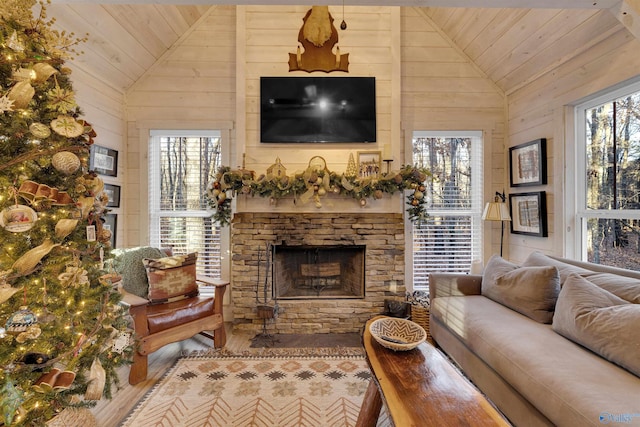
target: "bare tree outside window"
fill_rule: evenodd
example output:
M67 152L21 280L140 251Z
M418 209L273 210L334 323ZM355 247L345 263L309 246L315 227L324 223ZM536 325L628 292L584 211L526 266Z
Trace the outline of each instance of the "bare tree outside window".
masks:
M205 198L207 184L214 176L221 162L221 137L214 137L186 136L161 136L152 142L151 150L158 150L157 156L158 164L151 167L151 187L158 191L150 191L159 197L159 201L151 200L152 223L152 239L160 247L172 249L175 254L185 254L192 251L198 251L198 260L197 267L198 273L211 277L220 277L220 229L211 218Z
M634 93L586 110L586 208L594 214L587 214L587 256L589 261L631 269L640 270L640 220L632 218L621 218L619 214L613 218L607 212L639 211L640 207L640 93Z

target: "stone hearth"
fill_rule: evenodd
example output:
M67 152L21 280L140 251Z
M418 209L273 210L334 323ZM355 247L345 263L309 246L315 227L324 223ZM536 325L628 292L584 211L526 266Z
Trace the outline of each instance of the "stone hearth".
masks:
M266 282L267 305L273 306L277 303L280 310L276 319L266 319L267 330L271 333L337 333L360 332L368 318L383 311L385 298L403 300L405 295L404 272L404 227L402 214L357 213L236 213L232 225L232 264L231 269L233 288L231 293L234 317L234 327L239 330L262 331L264 314L260 315L256 307L264 305L264 287ZM266 258L275 244L288 247L363 247L365 256L364 295L354 298L278 299L274 301L271 269L266 268Z

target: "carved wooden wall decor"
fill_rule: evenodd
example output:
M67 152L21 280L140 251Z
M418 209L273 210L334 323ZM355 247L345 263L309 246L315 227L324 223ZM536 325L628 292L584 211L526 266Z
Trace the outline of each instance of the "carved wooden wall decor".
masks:
M338 33L333 24L334 19L329 12L328 6L312 6L303 19L303 24L299 32L298 40L304 50L298 45L296 53L289 53L289 71L305 71L309 72L318 71L330 72L337 71L348 72L348 54L341 54L338 44ZM335 45L335 53L332 51Z

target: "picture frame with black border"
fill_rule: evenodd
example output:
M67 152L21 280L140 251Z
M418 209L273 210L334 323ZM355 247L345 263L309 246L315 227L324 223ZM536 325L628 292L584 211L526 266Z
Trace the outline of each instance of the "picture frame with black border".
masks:
M544 237L548 237L547 222L546 191L533 192L509 194L509 201L511 220L511 234L517 234Z
M381 174L381 165L382 151L357 151L357 174L358 178L362 179L369 178L379 178Z
M104 219L103 228L110 231L111 235L110 240L111 248L116 248L117 236L117 214L105 214L103 218Z
M102 175L115 177L117 176L118 158L118 151L110 148L93 144L90 149L89 168L90 170Z
M105 207L120 208L120 198L121 188L119 185L109 184L105 183L103 191L107 195L109 199Z
M546 138L542 138L514 146L509 148L510 187L519 187L541 185L545 185L547 181L546 148Z

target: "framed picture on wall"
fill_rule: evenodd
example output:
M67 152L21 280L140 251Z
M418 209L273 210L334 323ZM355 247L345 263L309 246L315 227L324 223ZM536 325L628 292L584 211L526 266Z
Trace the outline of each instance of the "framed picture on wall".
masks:
M357 153L357 158L358 178L378 178L381 173L381 159L382 155L381 151L362 151Z
M511 233L544 237L548 237L547 224L546 191L534 192L513 194L509 194L511 221Z
M104 193L108 195L109 200L106 206L108 207L119 208L120 206L120 195L121 187L117 185L109 184L104 184Z
M111 231L110 244L111 242L111 248L116 248L117 220L117 214L105 214L104 217L103 229Z
M546 139L542 138L509 148L510 183L511 187L519 187L526 186L543 185L547 183L546 152Z
M89 169L99 174L113 177L117 176L118 156L118 151L105 147L93 144L90 149L90 156Z

